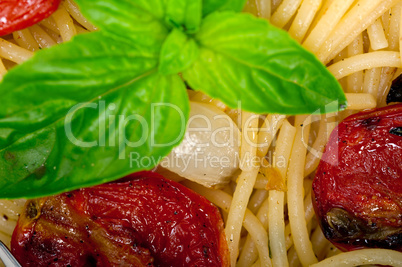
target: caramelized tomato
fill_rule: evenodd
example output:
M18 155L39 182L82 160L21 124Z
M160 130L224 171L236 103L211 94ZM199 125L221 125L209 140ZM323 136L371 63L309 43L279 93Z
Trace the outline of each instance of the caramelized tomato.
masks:
M346 250L352 250L367 247L374 247L393 249L402 251L402 104L359 113L351 116L342 121L337 128L331 135L320 163L318 167L313 185L313 198L315 210L321 226L326 237L341 249Z
M217 208L207 200L184 186L151 172L141 172L111 183L74 191L56 196L27 201L25 213L21 217L13 234L11 246L13 253L23 266L220 266L228 266L228 251L223 229L223 223Z
M59 7L60 0L0 0L0 36L1 36L14 32L12 31L20 30L33 25L51 15Z

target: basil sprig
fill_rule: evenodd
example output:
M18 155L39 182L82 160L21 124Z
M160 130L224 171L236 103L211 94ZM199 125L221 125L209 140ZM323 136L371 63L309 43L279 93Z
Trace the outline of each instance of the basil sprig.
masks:
M291 39L287 33L272 26L265 20L246 14L238 13L244 5L245 0L225 0L217 1L203 0L76 0L85 16L98 27L100 31L76 36L72 41L35 53L33 58L9 71L0 85L1 104L0 112L0 198L37 197L111 181L132 172L152 168L180 142L183 136L189 112L189 105L183 78L193 89L202 91L211 96L220 99L230 107L236 107L240 100L243 109L255 112L297 114L314 112L320 110L331 112L346 104L346 99L337 81L316 58ZM334 101L338 101L339 106L328 105Z

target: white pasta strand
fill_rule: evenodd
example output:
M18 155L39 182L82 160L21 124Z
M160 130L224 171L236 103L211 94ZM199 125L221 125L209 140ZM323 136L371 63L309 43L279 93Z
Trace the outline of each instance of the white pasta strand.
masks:
M303 1L291 26L288 32L293 38L299 42L301 42L304 38L313 20L316 13L320 7L322 2L322 0L303 0Z
M245 6L243 8L242 12L245 12L250 13L258 17L260 17L260 13L258 8L257 5L256 0L248 0L247 2L246 0Z
M399 48L401 55L401 59L402 57L402 49L401 51L402 43L402 25L401 27L402 23L402 16L401 14L399 23L400 27L398 35L399 33ZM402 14L402 11L400 11L401 12ZM402 7L401 8L402 10Z
M255 180L258 173L258 168L248 171L243 171L240 175L238 179L237 186L233 196L233 200L231 204L231 208L228 215L227 224L225 228L225 232L231 257L231 265L234 266L239 252L238 249L240 238L240 234L241 228L249 198L254 185Z
M324 9L324 13L322 17L303 43L303 46L313 52L316 52L328 37L332 31L354 1L355 0L336 0L331 2L331 3L327 10Z
M24 208L25 200L23 199L18 199L14 200L0 200L0 240L10 248L10 242L12 233L15 227L20 214L22 214Z
M387 37L388 38L390 27L390 19L391 9L390 9L385 12L384 13L381 17L381 20L384 28L385 34Z
M258 143L257 144L258 138L258 120L259 116L253 113L242 111L241 115L242 125L242 134L240 152L240 157L241 161L240 168L243 171L249 171L259 167L260 166L255 166L254 159L256 155Z
M269 190L269 214L268 218L269 228L269 237L270 247L272 254L272 262L274 266L288 266L287 253L285 238L284 203L285 191ZM291 126L289 122L285 120L279 133L277 145L275 149L275 157L280 158L284 158L284 164L280 166L275 166L283 178L285 179L290 155L296 132L296 127Z
M271 7L273 12L277 10L279 6L282 2L284 0L272 0Z
M347 48L343 49L333 60L333 63L335 63L345 60L347 57ZM346 78L340 78L342 79L338 79L338 81L343 89L345 90L344 87L345 89L347 85L346 84Z
M262 157L263 157L267 154L269 147L275 136L278 130L282 125L283 122L286 117L285 115L269 114L265 119L258 133L258 141L257 156Z
M254 188L257 189L262 189L266 190L267 185L269 181L268 179L269 178L265 176L260 173L257 176L256 181L254 185Z
M261 17L269 20L271 16L271 1L261 0L256 0L256 4L259 12L259 14Z
M306 157L306 162L305 166L304 175L307 176L311 174L317 167L321 158L321 157L330 134L335 127L336 126L334 114L330 114L328 118L327 115L322 115L321 118L319 129L316 140L315 140Z
M257 259L258 255L258 251L256 245L256 244L253 240L250 235L248 235L241 254L237 263L237 266L242 267L247 267L251 265ZM258 211L256 216L263 226L266 231L268 228L268 223L269 203L269 199L266 199L262 204L259 210Z
M276 26L280 28L282 28L288 23L299 7L302 1L303 0L284 0L279 6L274 13L271 18L271 23Z
M52 17L58 27L61 36L63 41L67 41L71 40L71 38L77 34L73 21L69 14L63 6L60 6L57 11L53 13Z
M389 46L389 50L394 51L399 51L399 34L400 30L401 10L402 5L400 1L391 9L390 24L389 32L388 37Z
M297 131L291 155L289 168L287 178L288 176L288 191L287 195L288 199L288 203L289 219L294 245L300 260L303 266L307 266L317 262L317 258L314 254L307 230L307 225L305 218L303 203L304 195L303 185L304 173L303 175L306 155L306 147L308 143L309 129L310 127L309 116L304 116L298 115L295 120L295 124Z
M371 69L366 71L365 73L364 80L363 91L364 93L368 93L370 94L376 99L378 92L381 74L381 68L373 68Z
M22 30L13 32L13 37L17 44L26 49L33 52L39 50L39 46L37 42L35 40L31 33L28 29L24 29Z
M305 221L308 222L314 217L314 211L312 203L312 199L310 194L308 194L304 199L304 207ZM287 250L288 249L292 246L293 243L293 240L291 236L291 233L290 224L287 224L285 228L286 246Z
M267 191L264 189L257 189L259 190L255 190L255 191L251 197L248 205L248 209L253 213L255 214L258 211L262 204L268 196L268 191ZM255 189L255 186L254 187Z
M329 12L329 7L336 1L334 0L323 0L322 6L321 6L316 15L314 18L313 23L312 21L311 27L308 32L309 35L311 32L316 26L323 16ZM342 0L337 0L340 1L344 1Z
M392 51L399 51L399 44L401 12L401 2L398 2L391 10L388 14L389 27L387 37L388 35L388 39L389 45L388 49ZM396 70L394 67L386 67L382 69L380 81L379 89L377 93L377 106L386 106L386 97L392 81L392 78ZM395 52L400 53L401 52Z
M350 93L357 93L362 91L363 79L363 71L358 71L351 74L347 77L347 89L346 91ZM350 57L363 54L363 39L362 34L359 34L354 40L348 47L348 57Z
M298 153L298 157L304 158L305 163L300 166L298 160L290 162L289 175L292 168L298 168L298 172L293 170L288 187L293 187L285 200L283 192L271 190L268 199L265 189L269 179L257 173L258 168L248 160L241 166L242 172L236 184L232 182L225 187L225 191L209 189L184 180L184 185L200 193L222 209L223 216L226 227L224 232L234 234L237 244L229 244L232 266L296 266L314 264L311 266L352 266L368 264L376 264L402 266L402 253L388 250L372 249L343 253L336 249L325 240L320 229L312 219L314 215L310 194L311 188L311 180L303 178L315 171L319 158L313 156L312 151L322 152L326 143L327 135L323 134L325 126L321 125L308 153ZM341 119L344 114L352 114L356 110L361 110L385 105L385 100L391 80L402 72L401 53L402 31L401 26L402 0L252 0L257 15L269 19L274 10L273 21L280 27L289 27L290 34L300 42L304 39L303 46L318 54L320 59L327 65L337 55L342 53L329 68L347 91L348 110L341 113L338 118L331 117L328 133L332 130L336 123L331 123L336 119ZM63 0L60 12L32 27L16 32L0 40L0 79L12 65L10 61L20 64L32 56L31 52L61 42L59 32L64 40L68 40L77 33L97 30L82 15L73 0ZM274 139L277 151L285 142L279 140L283 130L289 124L285 115L268 114L262 127L258 127L257 120L248 125L238 123L239 127L245 129L241 149L241 158L265 157ZM11 213L8 221L0 221L0 239L9 245L11 232L18 218L18 213ZM229 113L229 108L218 100L209 98L210 103ZM284 225L284 205L288 200L290 224ZM318 259L338 255L315 264L314 252ZM308 137L302 142L299 135L295 141L307 145ZM249 118L254 114L243 112L242 118ZM299 128L301 116L297 116L295 126ZM239 248L243 250L235 263ZM269 256L269 248L272 253L272 264ZM363 52L362 38L366 38ZM372 50L367 52L369 42ZM0 201L0 216L2 209L2 201ZM273 159L281 155L276 152ZM275 138L280 128L278 139ZM252 140L246 144L245 139ZM317 9L321 3L323 8ZM3 65L2 58L6 59Z
M76 3L71 0L65 0L63 3L63 5L73 18L84 27L88 30L90 31L94 31L98 29L90 23L81 13Z
M328 258L316 264L311 265L311 267L347 267L363 265L368 264L374 265L376 264L394 266L402 266L402 253L396 251L381 249L366 249L362 250L358 250L342 253L338 255Z
M224 111L227 109L227 106L222 102L216 99L214 99L210 97L202 92L194 92L190 98L193 101L206 103L211 104Z
M255 166L253 159L256 157L258 125L258 116L248 112L242 111L242 141L240 151L240 158L241 162L240 167L242 171L239 177L238 176L237 186L233 196L233 200L229 212L225 232L228 243L231 261L231 265L234 266L239 252L240 231L250 196L252 192L259 168L259 166Z
M401 14L399 24L400 26L398 34L399 39L398 37L399 43L398 42L399 48L399 52L401 56L402 59L402 48L401 50L402 44L402 25L401 27L402 23L402 16ZM402 7L401 8L402 10ZM402 14L402 11L401 12Z
M41 22L37 23L41 26L49 29L56 33L59 33L59 29L56 23L52 17L47 17L49 18L43 19Z
M51 36L48 35L41 27L37 25L34 25L30 27L30 30L37 43L38 43L41 48L47 48L52 46L56 44L56 43Z
M0 57L11 61L20 64L27 60L33 56L33 52L30 51L12 43L0 38Z
M374 23L370 25L367 29L368 36L370 41L370 45L373 50L377 50L382 49L388 47L388 41L385 35L385 33L383 25L381 19L377 19Z
M348 45L353 41L353 39L377 19L386 11L399 2L399 0L359 0L338 24L333 31L330 38L328 38L320 48L317 53L318 58L326 64ZM357 19L359 18L365 18L363 19Z
M343 60L329 66L328 69L338 80L353 73L363 70L368 69L379 67L396 67L400 68L402 66L401 62L400 53L391 51L377 51L373 52L357 55Z
M381 69L381 75L380 80L379 89L377 93L377 106L385 106L386 97L388 93L390 86L392 82L392 79L397 69L394 67L384 67L382 68ZM393 52L399 54L401 54L397 52Z
M288 258L289 266L292 267L299 267L301 264L296 251L293 245L289 250L288 253Z
M320 260L324 258L327 247L331 246L330 245L330 243L326 238L322 232L321 228L320 227L316 227L311 237L311 240L313 247L314 252L318 258Z
M74 26L76 30L77 34L88 33L90 32L81 26L75 23L74 22Z
M365 93L346 93L347 103L348 101L347 109L354 110L361 110L375 108L377 104L375 97L373 95Z

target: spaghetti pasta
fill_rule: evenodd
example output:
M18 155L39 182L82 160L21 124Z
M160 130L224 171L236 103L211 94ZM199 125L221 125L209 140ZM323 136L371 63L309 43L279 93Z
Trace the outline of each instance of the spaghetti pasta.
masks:
M383 106L392 80L401 73L402 35L402 0L250 0L246 10L271 21L273 25L286 29L301 44L316 55L343 86L348 102L347 110L338 113L317 116L319 121L312 126L312 115L291 116L274 114L265 114L261 116L244 111L228 108L225 104L202 93L189 90L189 98L193 101L208 103L227 113L241 130L240 169L223 188L207 188L176 175L171 178L203 195L221 209L225 224L225 232L230 253L231 266L356 266L364 264L377 264L402 266L402 253L383 249L367 249L342 253L326 240L315 219L311 195L311 179L317 167L330 133L341 119L360 110ZM0 78L16 64L20 64L29 59L37 51L71 39L76 34L98 30L80 12L73 0L65 0L52 16L30 27L0 38ZM0 240L9 245L12 233L25 200L0 200ZM264 175L262 164L267 161L269 168L279 173L285 184L284 190L273 189L268 186L273 177Z
M363 71L357 71L347 76L347 83L348 93L356 93L361 92L363 83ZM351 57L363 54L363 38L362 34L359 34L352 43L348 46L347 51L348 49L348 57Z
M373 249L366 249L364 250L360 250L343 253L340 254L322 261L319 263L312 265L312 267L337 267L354 266L366 264L376 264L398 266L402 266L402 253L394 251L389 250Z
M272 262L274 266L286 266L288 265L284 231L285 230L284 213L284 200L285 194L283 191L273 190L269 190L269 207L270 215L268 219L269 229L269 237L270 247L272 254ZM286 179L286 172L288 167L288 163L296 131L295 127L292 126L285 120L278 137L278 144L275 150L275 158L283 157L285 160L283 165L277 167L283 179Z
M293 22L288 32L294 39L300 42L303 40L306 34L308 29L312 22L316 13L320 7L322 2L321 0L311 0L307 1L303 1Z
M370 40L370 45L373 50L378 50L383 49L388 47L388 41L385 36L385 32L383 27L382 22L379 18L374 23L370 25L367 29L368 36Z
M328 67L332 74L338 79L340 79L358 71L379 67L401 67L401 61L399 52L385 51L377 51L374 52L362 54L357 55L338 62Z

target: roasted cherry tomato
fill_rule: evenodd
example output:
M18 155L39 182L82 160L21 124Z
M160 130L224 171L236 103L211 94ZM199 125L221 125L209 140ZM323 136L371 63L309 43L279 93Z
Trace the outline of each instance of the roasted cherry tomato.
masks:
M42 20L50 16L53 12L57 10L60 0L0 0L0 36L1 36L14 32L12 31L20 30L33 25Z
M229 254L224 233L223 222L217 208L203 197L178 183L168 180L157 174L150 172L142 172L128 176L118 181L89 188L82 189L54 196L27 201L25 213L21 215L12 237L11 246L12 252L23 266L220 266L228 266L228 258Z
M402 251L402 105L398 104L378 109L362 112L351 116L342 121L332 133L317 170L313 185L313 199L315 211L324 234L330 241L343 250L352 250L366 247L377 248L386 248Z

